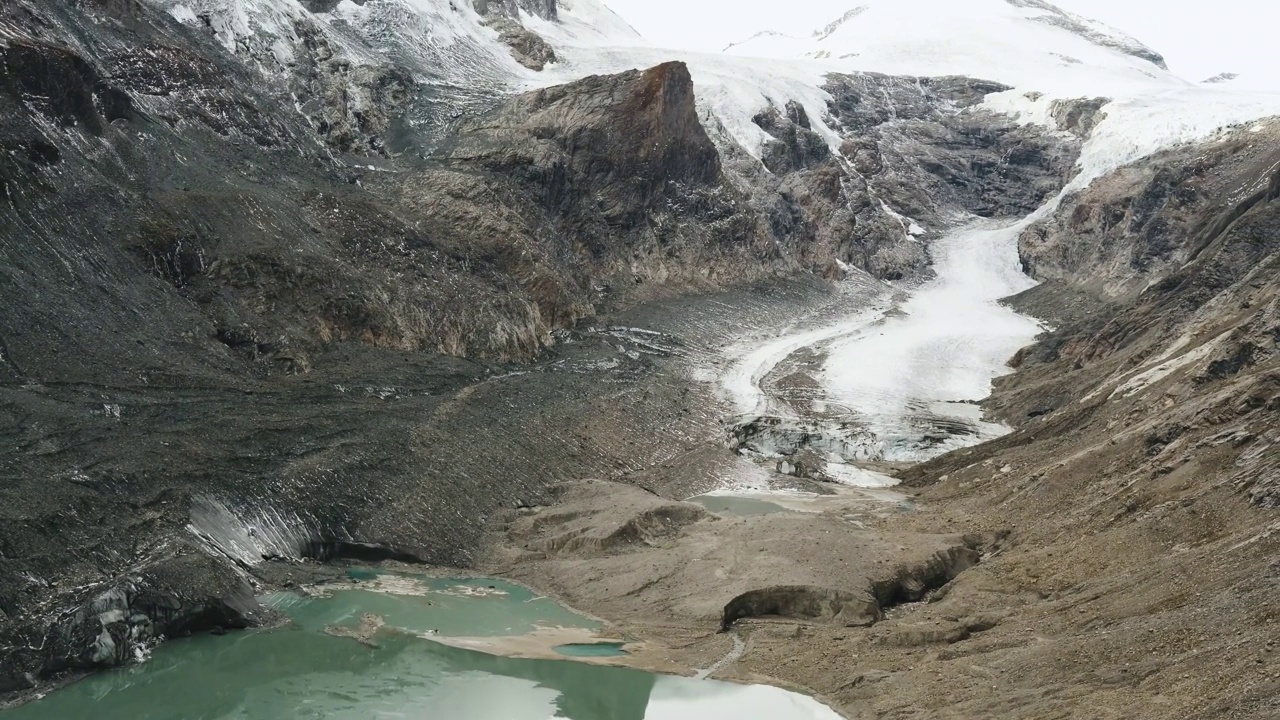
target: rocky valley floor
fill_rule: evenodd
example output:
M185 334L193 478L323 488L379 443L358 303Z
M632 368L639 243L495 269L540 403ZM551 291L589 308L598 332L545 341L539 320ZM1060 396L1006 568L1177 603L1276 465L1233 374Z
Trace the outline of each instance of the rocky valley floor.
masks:
M76 385L6 387L21 456L54 470L95 456L100 463L5 508L13 528L60 522L67 512L92 512L109 531L27 554L50 563L11 586L32 599L31 631L102 591L93 581L103 560L139 566L135 603L158 591L189 599L246 596L326 573L322 565L261 562L274 548L284 557L339 524L321 514L336 503L362 531L309 550L313 559L388 558L473 569L518 580L610 622L635 648L629 663L656 670L776 684L813 692L847 717L1266 718L1276 716L1280 685L1275 515L1268 505L1277 386L1262 350L1223 370L1221 347L1198 351L1199 338L1168 348L1169 332L1150 335L1126 357L1069 355L1059 338L1078 343L1100 322L1119 323L1134 307L1052 280L1007 302L1056 326L1012 359L1017 371L998 380L985 412L1015 429L990 441L957 421L925 462L868 457L865 426L833 422L824 401L824 371L842 341L877 341L923 291L945 284L940 278L896 284L854 278L841 284L781 282L723 294L647 303L561 334L541 363L508 366L367 350L319 357L312 372L294 379L215 390ZM713 512L689 498L722 488L754 489L769 513ZM842 449L873 479L895 474L902 486L858 488L831 482L829 449ZM1223 292L1244 294L1237 326L1274 307L1274 288L1245 274ZM210 471L241 479L245 501L225 505L188 479ZM1208 323L1193 338L1221 337L1221 314L1162 319L1165 323ZM200 546L242 563L248 574L234 583ZM78 668L41 678L16 678L43 689ZM232 613L211 625L271 621ZM942 427L935 422L909 426L922 439ZM421 542L444 533L461 538L455 545ZM768 426L770 442L742 429ZM435 507L476 508L441 516Z
M211 441L236 448L240 474L289 458L282 483L229 510L224 527L208 514L197 516L198 533L234 557L245 526L256 528L255 550L274 529L310 522L305 499L324 485L325 457L346 458L345 478L355 469L382 477L388 503L415 509L400 518L439 518L432 504L478 502L476 477L520 475L526 483L491 516L450 521L451 532L476 533L480 556L433 555L441 546L417 546L422 529L393 522L380 504L369 505L366 535L408 560L469 567L510 577L609 621L635 645L633 664L666 672L706 671L716 678L773 683L812 692L848 717L1133 717L1266 718L1277 712L1276 542L1275 514L1221 480L1223 469L1272 457L1240 422L1271 407L1265 383L1235 404L1202 397L1179 409L1205 418L1168 439L1167 416L1144 409L1186 388L1173 372L1158 394L1108 400L1084 391L1109 377L1106 366L1074 376L1073 402L1054 412L1024 403L1058 396L1035 389L1056 376L1047 359L1020 352L1018 371L1000 380L989 410L1018 426L1013 434L919 464L863 462L873 472L899 475L902 488L849 488L766 462L736 435L741 407L725 389L745 341L733 319L750 315L755 327L746 345L867 310L867 291L891 298L883 309L889 321L919 284L893 291L857 283L835 293L827 285L783 283L711 297L650 303L563 335L542 364L507 368L460 361L378 364L378 353L334 357L290 388L172 393L104 387L12 388L9 408L27 408L26 435L13 440L50 463L76 456L97 442L116 449L110 464L139 463L169 442L193 442L184 422L203 429L189 453L191 468L209 467ZM78 497L115 528L110 536L136 545L135 561L186 571L172 586L178 593L216 590L224 575L181 548L145 546L156 533L101 501L136 486L152 523L186 523L192 489L163 483L101 486L97 473L65 478L65 492L6 509L17 523L57 517ZM797 346L751 381L774 411L783 405L801 421L812 407L796 400L795 387L814 388L823 365ZM714 513L687 499L714 489L745 486L785 491L763 498L783 509L765 514ZM1013 300L1027 312L1063 309L1052 321L1069 328L1078 292L1050 282ZM93 585L51 572L57 583L24 585L65 607L96 591ZM275 588L297 572L267 561L251 571L249 591ZM156 413L174 428L169 440L132 425L140 413ZM288 432L240 434L271 408ZM43 431L61 411L86 418Z

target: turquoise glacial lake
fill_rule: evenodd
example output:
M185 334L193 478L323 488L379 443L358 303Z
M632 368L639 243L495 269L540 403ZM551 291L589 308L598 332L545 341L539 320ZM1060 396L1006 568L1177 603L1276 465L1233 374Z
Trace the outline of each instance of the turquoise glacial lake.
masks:
M263 599L294 620L282 628L175 640L161 644L144 664L98 674L50 693L47 697L0 713L0 720L570 720L835 720L840 716L812 698L772 687L658 675L631 669L566 660L514 659L458 648L434 641L433 637L509 636L547 627L597 628L598 624L522 587L496 580L454 580L353 571L353 578L366 581L315 597L281 594ZM386 624L362 640L332 635L326 628L359 628L366 613L381 616ZM565 648L570 653L616 655L617 647Z

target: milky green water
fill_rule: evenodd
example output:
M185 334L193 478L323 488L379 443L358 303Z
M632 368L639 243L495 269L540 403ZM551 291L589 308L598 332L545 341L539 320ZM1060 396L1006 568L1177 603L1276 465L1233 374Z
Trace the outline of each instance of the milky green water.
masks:
M593 627L595 623L516 586L492 580L456 581L396 577L391 584L401 593L367 589L344 589L322 599L279 594L267 600L294 619L294 624L281 629L198 637L165 643L141 666L95 675L37 701L0 713L1 720L546 720L721 720L838 720L838 715L810 698L767 686L743 686L564 661L510 659L449 647L406 631L436 630L441 635L505 635L547 624ZM383 614L388 624L373 637L376 647L324 633L325 625L355 625L363 613Z
M573 657L617 657L627 655L627 651L623 649L623 643L613 642L597 642L595 643L574 643L559 645L552 648L557 652L563 655Z
M700 504L711 512L741 516L756 516L788 511L785 507L772 502L748 497L727 495L702 495L691 498L691 501Z
M370 613L382 616L387 625L416 632L436 631L439 635L456 637L521 635L542 627L569 627L599 629L600 623L576 613L552 600L513 583L495 579L452 579L362 570L347 573L357 583L356 588L332 591L326 599L304 598L286 592L273 596L266 601L290 617L294 623L310 629L323 630L326 625L356 625L361 614Z

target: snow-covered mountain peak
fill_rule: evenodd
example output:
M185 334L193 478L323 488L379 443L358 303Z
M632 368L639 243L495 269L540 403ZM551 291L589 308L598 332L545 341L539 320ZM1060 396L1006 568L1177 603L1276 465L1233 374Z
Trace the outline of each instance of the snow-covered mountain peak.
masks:
M1043 0L1004 0L1012 6L1038 12L1043 14L1029 13L1025 15L1028 19L1064 29L1097 45L1113 49L1149 62L1162 69L1168 69L1163 56L1131 36L1117 29L1095 20L1065 11Z
M823 27L814 31L813 36L816 40L821 41L826 39L840 29L844 24L868 10L868 5L860 5L846 12L842 16Z
M965 75L999 81L1018 87L1065 95L1108 94L1108 87L1183 83L1168 73L1161 55L1134 38L1098 22L1070 13L1042 0L864 0L833 21L807 35L789 35L773 32L759 34L727 49L732 54L776 58L806 58L823 62L833 69L874 71L907 75Z
M770 29L722 52L703 53L659 48L647 42L602 0L146 0L192 28L211 31L226 50L255 64L298 98L298 109L313 116L317 88L324 87L346 98L351 122L371 107L386 115L402 114L417 133L412 142L429 144L454 118L489 107L499 96L596 75L646 68L674 60L685 61L693 77L702 122L712 136L736 145L758 159L772 137L754 121L760 113L798 102L832 152L839 154L844 137L827 122L830 74L868 71L900 76L963 76L1002 83L1014 89L987 95L983 108L1054 127L1056 100L1105 97L1111 100L1084 153L1080 182L1171 144L1203 137L1222 127L1280 112L1280 96L1261 97L1245 93L1240 80L1209 85L1187 81L1167 71L1159 54L1120 31L1064 11L1043 0L850 0L850 8L818 28L789 36ZM416 87L402 107L376 107L380 101L368 87ZM555 52L538 71L513 58L519 47L541 44ZM332 119L313 117L317 125L332 126ZM512 21L495 25L495 14Z

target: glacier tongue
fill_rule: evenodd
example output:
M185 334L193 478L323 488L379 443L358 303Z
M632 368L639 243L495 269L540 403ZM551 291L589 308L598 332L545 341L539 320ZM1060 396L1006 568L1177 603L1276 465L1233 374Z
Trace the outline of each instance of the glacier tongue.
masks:
M919 287L895 314L877 326L829 347L822 378L830 400L862 419L879 443L879 457L894 461L918 460L1001 435L1007 428L983 421L978 402L990 394L992 378L1008 372L1006 361L1019 349L1032 342L1041 329L1039 323L1000 304L999 300L1032 287L1035 283L1020 271L1016 247L1022 224L980 222L946 236L934 246L936 278Z

